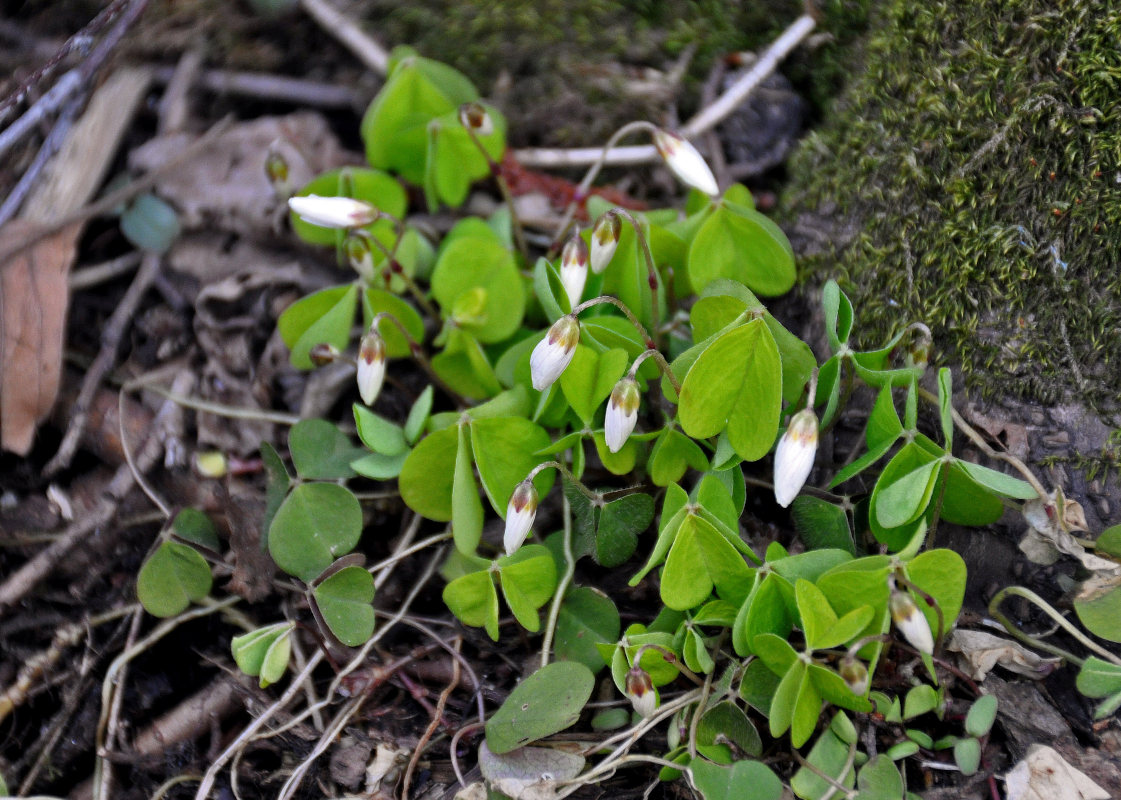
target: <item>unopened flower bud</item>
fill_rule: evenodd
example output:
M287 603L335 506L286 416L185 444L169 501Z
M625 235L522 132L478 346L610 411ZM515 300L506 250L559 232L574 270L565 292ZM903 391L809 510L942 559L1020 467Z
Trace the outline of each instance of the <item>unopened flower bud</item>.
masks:
M318 367L325 366L335 361L340 356L340 352L334 345L327 343L320 343L311 347L308 352L308 357L312 364Z
M522 544L529 534L533 524L538 504L538 493L531 480L527 479L517 485L510 499L507 509L503 542L507 554L513 554Z
M867 668L861 661L846 655L840 663L839 670L840 675L850 690L857 696L863 696L867 692L869 681Z
M568 298L571 307L578 305L582 297L588 275L589 251L579 234L573 234L564 247L562 251L559 276Z
M544 337L532 351L530 361L532 386L538 391L544 391L555 382L572 361L580 335L579 324L576 318L570 314L560 317L550 328Z
M366 281L371 281L375 275L373 251L368 237L358 232L352 231L345 239L344 246L348 262L358 275Z
M485 136L493 133L494 127L492 119L484 106L476 102L462 104L459 110L459 118L462 124L473 131L479 136Z
M601 216L594 227L591 235L590 264L591 270L597 274L602 273L610 262L615 252L621 236L622 224L620 217L615 213L608 212Z
M719 187L711 170L703 158L693 145L676 133L662 129L656 129L653 136L656 149L667 165L682 182L711 196L719 195Z
M364 403L368 406L372 405L376 399L383 383L386 371L386 350L384 341L376 328L376 321L361 340L357 362L357 381L360 395Z
M348 197L327 197L315 195L288 198L289 209L307 222L321 227L345 229L369 225L378 218L379 212L375 207L368 203Z
M225 476L228 471L228 463L225 455L221 451L213 450L212 451L198 452L194 454L194 465L196 473L204 478L219 479Z
M281 153L271 146L265 158L265 170L267 178L277 194L286 197L291 191L289 180L289 166L287 161Z
M658 692L653 685L650 675L636 664L627 672L625 680L625 693L637 713L644 717L650 717L655 711L659 702Z
M818 420L812 409L807 408L795 414L777 445L774 462L774 489L776 501L784 508L790 505L802 488L812 469L816 453L818 434Z
M617 383L611 392L605 416L605 441L610 452L615 453L621 449L634 429L637 419L640 402L639 386L633 377L626 376Z
M933 638L928 621L909 593L898 590L892 590L889 600L889 607L893 622L899 631L910 644L917 650L928 655L933 654L934 645Z

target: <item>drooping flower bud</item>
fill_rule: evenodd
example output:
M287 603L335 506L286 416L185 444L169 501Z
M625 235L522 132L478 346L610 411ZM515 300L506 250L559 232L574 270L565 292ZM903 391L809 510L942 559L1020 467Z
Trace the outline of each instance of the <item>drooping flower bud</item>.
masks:
M375 323L361 339L357 362L357 381L360 395L364 403L368 406L372 405L378 396L386 373L386 349L384 340L378 332Z
M532 351L530 361L532 386L538 391L544 391L555 382L572 361L580 335L579 324L576 318L570 314L560 317L550 328L544 337Z
M655 711L659 703L658 693L653 685L650 675L636 664L627 672L625 680L625 693L637 713L644 717L650 717Z
M795 414L777 446L774 461L774 489L776 501L783 507L788 507L801 490L812 469L816 452L818 435L818 420L812 409L807 408Z
M289 166L287 161L275 146L271 146L266 156L264 165L267 178L278 196L287 197L291 192L292 187L289 181Z
M493 133L494 127L492 119L484 106L476 102L469 102L460 106L459 117L461 124L470 129L478 136L485 136Z
M367 282L372 281L375 275L373 251L368 237L361 234L365 232L352 231L345 239L344 246L348 262L358 275Z
M621 236L622 222L616 213L607 212L599 218L591 233L590 266L595 275L602 273L610 262L615 252Z
M578 305L582 297L588 275L589 251L579 234L573 234L563 248L561 258L559 276L568 298L571 307Z
M917 650L928 655L933 653L934 645L932 633L928 621L909 593L897 589L892 591L889 600L889 607L893 622L899 631L910 644Z
M846 655L839 664L839 673L852 693L858 696L862 696L867 692L869 680L868 672L866 666L859 660Z
M507 555L513 554L522 544L529 534L533 524L538 504L538 494L532 480L526 479L517 485L508 503L503 541Z
M717 196L720 191L716 180L710 168L694 146L678 134L662 129L656 129L653 135L655 147L667 165L682 182L711 196Z
M378 210L368 203L348 197L327 197L315 195L288 198L289 209L307 222L321 227L346 229L368 225L378 218Z
M605 441L610 452L616 453L622 448L633 431L636 423L640 404L640 394L638 385L634 378L625 375L614 387L609 398L605 419Z
M311 347L308 352L308 359L317 367L325 366L333 362L339 357L340 353L338 349L333 345L328 343L320 343Z

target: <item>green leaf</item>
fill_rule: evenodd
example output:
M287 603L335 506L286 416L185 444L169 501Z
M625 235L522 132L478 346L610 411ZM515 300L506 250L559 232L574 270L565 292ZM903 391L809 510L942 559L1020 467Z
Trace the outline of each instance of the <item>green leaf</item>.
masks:
M981 749L980 742L975 738L969 737L958 740L954 747L954 759L963 775L970 776L978 772L981 756Z
M606 665L596 646L597 643L615 643L620 636L620 617L615 605L608 596L592 588L576 587L568 592L560 608L556 627L555 650L557 659L582 663L595 673Z
M698 516L688 514L683 521L668 555L661 583L661 598L667 607L685 611L705 601L714 587L719 595L727 599L731 596L745 597L752 578L752 572L741 555L710 523Z
M359 438L368 448L376 453L388 456L395 456L405 454L410 450L404 432L400 426L376 414L362 404L355 403L352 408Z
M350 466L357 474L371 479L384 481L398 478L408 457L408 451L394 456L388 456L377 453L371 453L351 462Z
M558 661L546 665L529 676L515 688L496 713L487 722L485 728L487 745L493 753L502 754L563 730L576 722L594 687L594 675L585 665L570 661Z
M251 676L260 676L261 689L280 679L286 669L290 653L290 636L295 624L288 622L281 622L235 637L231 641L231 652L238 667L244 674Z
M175 210L166 202L150 193L145 193L136 197L120 216L120 229L125 238L137 248L154 253L166 253L180 233L181 227Z
M611 349L599 355L589 347L578 344L571 364L560 376L560 385L569 404L586 426L591 426L598 408L610 395L612 390L627 369L628 355L623 349Z
M837 793L835 787L818 776L818 772L829 776L842 785L850 788L854 785L856 778L849 757L850 745L840 738L831 724L818 738L810 752L806 757L807 762L815 768L816 772L805 767L799 768L790 781L791 788L798 797L804 800L820 800L827 796L834 797ZM839 711L833 721L846 716Z
M941 425L943 437L943 445L948 453L952 451L953 431L952 404L952 374L949 368L941 367L938 373L938 397Z
M709 462L701 448L691 439L675 429L666 427L658 438L652 448L647 468L652 482L658 486L666 486L679 481L688 468L700 471L706 471L709 467Z
M795 713L796 706L803 681L806 676L806 664L799 660L795 660L783 675L774 695L769 713L769 731L772 737L779 737L790 729Z
M402 499L408 507L424 517L436 521L447 522L452 520L452 493L456 456L458 448L458 435L456 429L446 429L427 435L409 454L401 470L398 484Z
M539 257L535 265L533 274L534 278L533 285L534 293L544 312L547 320L550 324L571 311L571 305L556 268L550 261L543 257Z
M607 567L619 566L632 556L636 547L638 535L648 528L654 517L654 501L649 495L642 493L633 493L605 504L600 512L598 526L596 534L595 559L600 565Z
M792 628L793 622L784 597L784 587L785 579L773 573L767 573L756 585L745 603L741 606L733 627L732 635L734 648L738 654L745 656L755 652L755 642L761 634L773 634L785 641Z
M898 769L894 764L891 758L881 753L867 763L860 771L857 777L857 786L860 800L898 800L903 797L905 787Z
M1102 531L1094 544L1095 550L1103 554L1115 557L1121 557L1121 525L1116 525Z
M282 312L277 322L278 331L291 352L291 364L299 369L310 369L314 366L307 355L311 348L322 343L330 344L342 352L347 349L357 307L358 289L356 285L346 285L321 290L298 300Z
M1105 574L1091 578L1083 583L1074 598L1074 606L1079 619L1089 631L1102 638L1112 642L1121 642L1121 576Z
M908 579L935 599L943 613L945 628L942 632L944 636L955 623L963 603L967 574L965 562L959 554L946 548L924 551L906 565ZM938 634L938 619L935 610L920 598L915 600L928 620L932 633Z
M260 448L261 457L267 475L266 490L266 507L262 527L262 549L267 547L267 538L268 532L277 511L287 495L291 480L283 461L273 446L267 442L262 442Z
M489 174L489 166L460 122L457 109L429 122L430 141L426 153L427 157L425 185L430 211L436 211L437 199L455 207L462 205L472 182ZM492 159L500 161L505 147L506 121L494 106L485 105L494 127L494 131L477 137Z
M940 703L939 694L935 688L927 684L922 684L910 688L904 698L902 716L903 720L910 720L937 709Z
M360 538L362 526L362 512L358 501L350 491L339 485L327 483L309 483L296 486L278 510L269 531L269 553L280 568L308 583L327 568L337 558L353 549Z
M822 293L825 321L825 330L831 352L835 355L848 341L854 321L852 305L835 280L829 280L823 288Z
M763 715L768 716L773 698L781 679L759 659L753 659L748 663L740 683L739 694L750 706Z
M891 387L883 387L877 397L870 415L865 435L867 447L871 450L879 447L886 443L893 444L903 432L903 427L896 412Z
M963 470L976 482L987 489L1000 496L1010 498L1028 500L1037 498L1039 493L1027 482L986 467L962 460L955 463Z
M445 381L451 389L468 398L477 399L488 398L498 394L502 389L489 359L480 342L464 329L453 327L450 331L447 343L443 351L433 356L431 360L432 366L437 375Z
M991 729L996 717L998 703L996 695L983 695L972 704L966 716L964 727L967 733L975 737L981 737L987 735Z
M518 551L497 561L499 578L504 598L519 623L531 632L536 632L541 624L536 610L551 599L556 586L556 567L554 559L548 549L540 545L523 545Z
M365 643L373 635L375 624L375 613L372 604L375 593L375 587L372 575L360 566L347 566L329 576L315 587L313 596L324 621L334 636L343 644L349 647L357 647Z
M840 507L820 498L807 495L800 495L792 502L791 515L795 528L805 545L810 549L829 548L840 549L855 555L855 548L846 513Z
M782 782L769 767L759 761L745 760L737 761L730 766L723 766L712 763L701 758L695 758L689 763L697 788L705 800L740 800L745 797L754 800L780 800L783 792Z
M721 335L698 356L683 380L678 412L683 431L694 438L709 438L727 428L729 441L738 456L748 461L758 460L770 450L776 438L781 407L781 364L774 341L762 320L757 319Z
M876 488L876 513L878 522L885 528L895 528L916 520L925 510L930 501L941 461L932 459L897 477L895 472L889 473L887 468ZM894 480L887 484L889 474Z
M198 509L190 508L184 508L176 516L172 524L172 531L176 537L189 543L196 544L216 552L220 549L220 544L214 524L208 515Z
M838 618L823 593L812 583L804 579L798 579L794 586L797 605L806 641L807 650L822 649L836 645L823 643L827 638L832 640L832 630Z
M688 274L694 289L700 291L717 278L728 278L744 284L755 293L765 296L780 296L792 288L795 278L794 254L788 239L774 222L754 210L724 204L716 208L702 225L691 243L688 254Z
M797 653L783 637L768 632L759 634L754 637L753 644L754 651L775 675L784 675L799 659Z
M484 518L484 511L475 480L467 424L457 426L458 441L452 487L452 528L455 545L460 552L467 554L474 553L481 538Z
M605 469L615 475L627 475L633 471L637 462L640 449L640 444L635 436L630 437L618 452L612 453L607 447L603 431L596 431L593 435L596 452Z
M517 484L526 478L529 472L544 460L535 453L551 444L548 433L539 425L519 417L474 419L470 424L472 449L481 482L495 512L504 518L510 498ZM545 497L554 482L554 469L541 471L533 481L540 497Z
M491 572L487 569L475 572L471 572L456 578L446 585L442 594L443 599L449 610L461 621L468 626L484 628L493 641L499 640L498 616L499 610L497 592Z
M425 339L425 328L423 320L415 309L409 303L384 289L366 288L362 294L364 325L368 329L376 313L388 313L404 327L414 342L421 343ZM386 357L397 358L410 356L412 352L410 343L392 319L382 318L378 325L378 331L386 344Z
M350 462L366 454L364 450L353 445L348 437L332 423L323 419L302 420L292 427L289 434L289 448L294 466L299 477L306 480L335 480L353 477L355 473L350 466Z
M192 601L198 601L208 595L212 585L212 578L209 564L193 547L176 542L166 541L142 564L137 580L137 596L144 608L154 616L163 618L175 616L185 610Z
M850 710L860 712L869 712L873 710L871 702L864 697L856 695L836 672L818 664L814 663L807 666L809 678L820 697L833 705Z
M790 728L790 734L791 744L797 748L805 744L813 733L821 713L822 703L822 697L808 667L800 662L804 668L798 692Z
M433 388L430 384L424 390L410 409L404 428L404 436L409 444L415 444L419 438L429 417L433 401Z
M999 498L990 491L972 479L962 467L966 462L955 459L941 471L932 496L942 496L941 513L942 519L953 524L979 526L991 524L1002 516L1004 507Z
M1121 667L1093 656L1089 656L1082 665L1076 680L1077 689L1090 698L1108 698L1095 710L1095 719L1103 719L1116 711L1121 705Z
M697 748L709 758L726 764L732 762L734 754L728 745L732 744L741 752L758 758L762 752L762 742L755 727L744 712L734 702L726 700L715 704L702 715L697 728Z
M509 338L520 326L524 315L525 297L520 276L515 265L513 254L496 241L474 237L461 237L444 246L437 260L432 277L432 292L446 318L459 299L469 292L480 290L481 305L470 318L457 320L456 324L483 343L499 342Z

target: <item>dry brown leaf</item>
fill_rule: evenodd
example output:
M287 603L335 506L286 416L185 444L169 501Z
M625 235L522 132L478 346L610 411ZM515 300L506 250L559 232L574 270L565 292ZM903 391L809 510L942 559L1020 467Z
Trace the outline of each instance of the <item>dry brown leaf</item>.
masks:
M1013 672L1035 679L1041 679L1051 672L1054 665L1060 662L1060 658L1044 658L1011 640L982 631L955 629L952 633L946 650L961 654L971 678L977 681L983 680L994 667L998 665Z
M1024 759L1016 764L1006 777L1006 787L1009 800L1109 800L1111 795L1083 773L1073 767L1055 750L1043 745L1032 745Z
M68 300L67 277L76 255L76 245L80 226L73 225L17 253L0 266L0 447L24 456L31 448L37 426L50 412L59 389ZM5 251L25 240L37 224L15 219L0 230L0 251Z
M1121 567L1117 563L1088 552L1073 536L1069 531L1086 530L1086 518L1081 505L1076 501L1064 498L1060 489L1056 489L1049 498L1039 498L1025 502L1022 509L1023 516L1029 527L1019 549L1034 563L1049 565L1058 560L1060 553L1075 557L1090 571L1111 574L1121 573Z

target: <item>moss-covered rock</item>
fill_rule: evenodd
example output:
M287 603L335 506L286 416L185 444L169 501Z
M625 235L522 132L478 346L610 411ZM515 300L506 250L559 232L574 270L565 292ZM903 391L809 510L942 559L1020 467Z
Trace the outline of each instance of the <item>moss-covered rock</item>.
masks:
M902 0L880 4L851 86L826 124L806 140L791 164L793 182L783 199L786 214L818 213L840 223L803 263L811 276L837 275L877 338L889 329L919 318L937 332L945 360L960 363L972 386L987 396L1014 396L1049 404L1067 396L1102 412L1115 409L1121 396L1121 59L1121 7L1087 1L1058 4L1045 0L941 0L920 4Z

